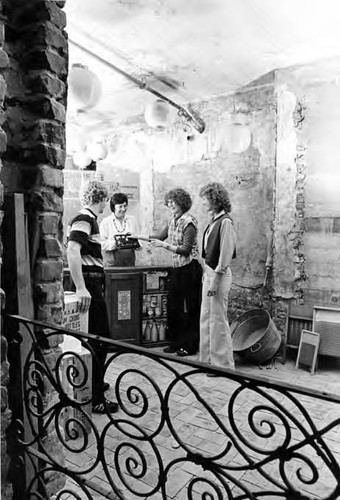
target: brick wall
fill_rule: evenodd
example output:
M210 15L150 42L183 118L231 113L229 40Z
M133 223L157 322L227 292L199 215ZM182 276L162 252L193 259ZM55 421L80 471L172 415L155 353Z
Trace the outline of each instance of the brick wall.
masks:
M6 433L11 422L11 413L8 403L9 375L9 366L7 356L7 342L3 334L2 316L0 319L1 323L0 327L1 331L1 444L1 498L5 500L12 498L12 486L8 479L9 457L7 450ZM3 15L3 6L0 2L1 19L0 17L0 153L1 159L6 149L7 137L3 127L5 118L4 103L7 87L4 75L8 67L8 57L4 47L5 21ZM4 186L0 180L0 275L1 277L2 255L2 236L1 229L4 212L2 211L4 191ZM0 287L0 308L2 311L5 306L5 296L4 292ZM0 158L0 175L2 170L2 161Z
M33 271L32 284L35 319L61 324L62 318L62 273L63 269L62 254L63 170L65 161L65 123L68 59L68 44L65 30L66 16L62 9L65 2L33 0L3 0L3 11L6 33L4 41L2 25L2 45L5 50L0 52L0 65L6 66L5 77L8 86L0 79L0 100L5 97L5 106L6 121L0 131L0 149L5 148L7 136L7 149L3 159L1 178L5 193L19 192L24 193L29 232L30 251ZM49 489L52 493L61 487L61 480L57 474L49 477ZM54 436L50 435L46 447L55 454L61 454ZM1 386L2 412L6 412L6 391ZM51 346L45 353L48 358L53 358L55 346ZM10 498L11 494L5 483L2 498ZM46 389L45 397L46 403L52 398ZM2 468L3 479L6 475L5 462ZM3 240L6 245L6 235L2 234ZM6 349L2 349L2 357L6 354ZM8 379L3 376L2 383ZM2 359L2 365L7 361Z

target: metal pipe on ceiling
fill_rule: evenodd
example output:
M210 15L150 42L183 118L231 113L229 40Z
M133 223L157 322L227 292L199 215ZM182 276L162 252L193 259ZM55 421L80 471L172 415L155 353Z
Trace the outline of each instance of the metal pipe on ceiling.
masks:
M135 84L135 85L141 89L149 92L166 102L170 105L177 109L179 116L183 118L187 121L189 125L195 128L199 133L203 133L205 129L205 124L203 120L198 116L194 114L161 93L151 87L145 82L142 81L123 70L82 45L69 38L69 42L73 45L99 61L114 71Z

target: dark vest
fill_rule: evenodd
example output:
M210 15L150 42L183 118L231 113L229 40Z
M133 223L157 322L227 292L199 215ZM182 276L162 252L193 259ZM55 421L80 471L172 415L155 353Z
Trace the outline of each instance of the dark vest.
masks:
M223 214L214 220L214 225L208 237L207 248L205 252L204 246L205 234L209 227L208 225L203 234L202 247L202 256L205 260L206 264L213 269L217 267L219 259L220 251L220 229L222 221L227 218L233 223L232 220L228 214ZM233 258L237 257L236 256L236 248L233 254Z

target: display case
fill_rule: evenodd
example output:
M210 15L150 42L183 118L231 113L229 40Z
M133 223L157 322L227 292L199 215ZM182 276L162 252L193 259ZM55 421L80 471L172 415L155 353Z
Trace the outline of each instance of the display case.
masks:
M105 269L105 297L107 305L111 335L112 339L135 343L147 347L152 347L168 343L168 293L171 268L165 266L151 267L147 266L143 267L136 266L134 267L109 267ZM69 270L64 269L64 290L72 290L72 285Z
M156 343L163 343L167 341L168 317L168 296L169 270L161 270L148 270L143 272L142 316L142 343L145 345L153 345Z
M168 286L171 270L166 267L139 267L114 267L105 269L106 279L106 289L105 293L109 316L112 338L140 344L146 347L151 347L167 343L167 333L168 327L167 323L168 307Z

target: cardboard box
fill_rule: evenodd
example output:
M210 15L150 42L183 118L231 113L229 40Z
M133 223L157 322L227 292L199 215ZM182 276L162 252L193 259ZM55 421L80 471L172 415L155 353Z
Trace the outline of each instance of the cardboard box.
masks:
M78 301L76 293L72 292L64 292L64 317L63 326L70 329L83 332L88 333L88 312L84 313L80 313L78 309Z

